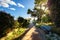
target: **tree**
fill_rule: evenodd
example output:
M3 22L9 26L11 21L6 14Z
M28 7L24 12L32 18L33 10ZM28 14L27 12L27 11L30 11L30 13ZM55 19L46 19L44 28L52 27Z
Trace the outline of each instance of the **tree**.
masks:
M38 21L41 21L41 18L44 13L45 15L45 12L41 9L34 8L34 9L36 12L35 13L38 19Z
M35 4L38 4L47 3L45 2L49 0L47 0L35 0Z
M35 0L35 8L40 8L41 9L43 3L46 8L48 6L46 4L48 0Z
M14 28L19 28L19 23L16 19L14 22Z
M35 0L35 5L34 10L36 10L36 14L39 22L40 21L41 23L41 18L44 13L45 15L45 12L44 12L47 7L46 2L47 4L47 0ZM44 6L45 8L43 11L42 7ZM44 4L45 5L43 5L43 4Z
M27 14L31 14L32 17L37 17L39 22L40 20L41 22L41 17L45 12L41 9L34 8L34 10L33 11L29 9L28 10Z
M19 17L18 16L18 21L19 23L23 23L24 19L25 18Z
M60 0L48 0L48 6L51 13L51 17L53 22L55 23L56 27L60 27L60 18L59 20L60 16Z
M33 10L33 11L29 9L28 8L28 12L27 13L32 15L30 16L36 17L39 19L37 20L41 22L41 16L46 13L44 12L47 6L45 5L44 4L45 9L43 11L42 8L43 3L46 3L48 1L46 0L35 0L35 6Z
M1 11L0 12L0 37L2 37L6 32L5 31L10 28L13 28L14 23L14 19L13 16L12 16L9 14L5 12Z
M29 23L25 18L24 21L22 25L23 27L27 27Z
M27 14L29 14L33 13L33 11L29 9L28 8Z
M18 21L20 25L18 26L23 27L27 27L27 26L29 23L27 20L22 17L18 17Z
M27 14L31 14L32 17L36 17L36 14L33 12L36 12L29 9L28 10Z
M33 10L28 9L27 14L31 14L32 17L34 17L34 21L36 16L37 16L35 10L31 11Z
M43 14L41 18L42 21L40 22L46 22L44 23L51 22L51 16L50 18L49 14Z
M22 17L18 17L18 21L20 25L19 25L21 28L24 21L24 18Z

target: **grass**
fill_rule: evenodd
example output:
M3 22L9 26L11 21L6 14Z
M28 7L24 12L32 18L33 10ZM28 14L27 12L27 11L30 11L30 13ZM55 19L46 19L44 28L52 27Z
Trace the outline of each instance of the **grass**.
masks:
M36 27L39 28L40 28L41 24L42 25L54 26L54 24L50 22L46 23L40 22L42 23L36 23Z
M13 40L13 39L18 37L24 33L26 29L27 28L16 28L14 29L10 32L8 33L6 37L1 38L0 40Z

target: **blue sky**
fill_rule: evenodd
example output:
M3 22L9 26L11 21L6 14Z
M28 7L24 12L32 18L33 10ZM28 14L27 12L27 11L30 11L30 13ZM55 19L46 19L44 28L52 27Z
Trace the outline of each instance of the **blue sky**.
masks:
M0 0L0 10L7 11L5 12L9 13L16 18L20 16L26 18L30 17L31 16L27 14L27 10L29 9L33 9L34 7L34 0Z

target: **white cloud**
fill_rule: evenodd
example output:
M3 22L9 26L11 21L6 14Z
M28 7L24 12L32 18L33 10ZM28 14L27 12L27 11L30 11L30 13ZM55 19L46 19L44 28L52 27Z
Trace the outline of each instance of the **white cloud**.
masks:
M0 0L0 6L7 7L9 7L9 4L12 5L18 6L17 5L14 1L10 0Z
M24 5L20 4L21 3L16 3L12 0L0 0L0 6L13 10L17 10L14 8L10 8L10 5L14 5L15 6L24 8Z
M23 5L19 3L17 4L19 8L20 7L24 8L24 5Z
M11 1L7 2L11 5L13 5L17 6L17 4L13 1Z
M9 6L7 3L2 2L1 1L0 6L6 7L10 7Z
M17 9L13 8L8 8L11 10L15 11Z
M3 2L4 2L11 5L15 5L16 6L17 5L14 1L10 0L3 0Z

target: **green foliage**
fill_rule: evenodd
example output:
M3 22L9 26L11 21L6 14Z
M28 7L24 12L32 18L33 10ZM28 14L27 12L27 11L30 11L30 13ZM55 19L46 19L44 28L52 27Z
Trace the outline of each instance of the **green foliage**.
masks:
M36 14L38 18L38 21L41 21L41 18L44 13L45 15L45 13L42 9L37 9L36 11L38 12Z
M19 26L22 27L27 27L29 23L27 20L21 17L18 17Z
M29 8L27 14L29 14L33 13Z
M24 21L22 25L24 27L28 27L29 23L25 18Z
M24 19L25 18L19 17L18 16L18 21L19 23L23 23Z
M19 27L19 23L16 19L14 23L14 28L18 28Z
M5 30L9 28L12 28L14 24L14 20L13 16L12 16L9 14L5 12L1 11L0 12L0 37L5 34ZM4 33L4 34L3 35L3 33Z
M47 2L49 0L35 0L35 4L41 4Z
M17 21L19 22L19 27L22 27L23 21L24 23L24 18L20 17L19 16Z
M47 0L35 0L35 6L33 10L33 11L29 9L28 8L28 12L26 13L31 14L32 17L37 17L39 19L37 21L41 22L41 18L42 14L46 13L44 12L45 11L41 9L42 5L42 4L47 2ZM46 7L45 4L44 6ZM38 8L39 7L41 8Z
M44 12L47 7L46 3L47 3L48 0L35 0L35 5L34 10L36 10L36 14L38 18L37 22L38 21L41 22L41 18L44 13L45 15L45 12ZM43 11L42 7L42 4L44 4L45 9Z
M28 8L27 14L31 14L32 17L36 17L36 14L33 12L35 11L33 11L29 9Z
M39 22L40 20L41 22L41 17L45 12L41 9L37 9L35 7L33 11L29 9L28 10L27 14L31 14L32 17L37 17Z
M12 40L19 37L20 36L24 33L26 28L25 24L24 24L24 28L23 28L20 27L18 26L22 24L18 24L20 23L16 20L14 22L13 30L10 30L9 34L8 32L6 36L1 39L2 40ZM8 30L7 29L7 31L8 31ZM22 27L23 27L23 26L22 26Z
M47 14L43 14L41 18L41 21L47 23L47 22L51 22L51 17Z
M47 25L43 23L36 23L36 27L39 28L43 25Z
M41 25L36 25L37 28L40 28Z
M17 28L13 30L9 33L8 34L5 38L5 40L13 40L13 39L18 37L24 33L25 32L25 28Z
M47 16L43 16L41 19L42 22L48 22L48 17Z

